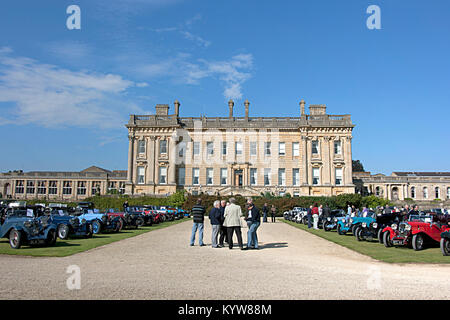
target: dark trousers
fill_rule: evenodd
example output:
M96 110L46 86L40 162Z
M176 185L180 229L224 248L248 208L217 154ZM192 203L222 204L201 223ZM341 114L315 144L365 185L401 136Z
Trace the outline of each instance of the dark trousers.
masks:
M227 244L228 242L228 240L227 227L225 227L221 225L219 232L220 234L219 239L219 243L222 247L224 244L224 240Z
M311 228L312 226L312 216L311 214L307 214L308 228Z
M233 232L235 232L237 236L238 242L240 248L243 248L242 236L241 231L241 227L239 226L235 226L231 227L227 227L227 231L229 248L232 249L233 247Z
M272 221L273 222L275 222L275 214L273 214L271 215Z

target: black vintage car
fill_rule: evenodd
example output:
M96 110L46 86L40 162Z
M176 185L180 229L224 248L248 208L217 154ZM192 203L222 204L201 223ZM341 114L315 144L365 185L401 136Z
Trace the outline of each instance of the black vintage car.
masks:
M321 215L321 223L323 230L327 232L333 230L337 228L337 222L339 218L341 218L345 217L345 211L341 209L334 209L336 210L331 210L330 215L328 216Z
M376 220L370 223L362 223L358 228L355 235L357 240L360 241L364 240L371 241L376 240L382 244L383 242L383 232L382 232L385 227L390 226L394 223L398 224L398 223L404 219L402 213L392 211L389 213L378 213L376 216Z
M442 252L444 256L449 256L450 254L450 231L445 232L441 233L441 237L440 246Z

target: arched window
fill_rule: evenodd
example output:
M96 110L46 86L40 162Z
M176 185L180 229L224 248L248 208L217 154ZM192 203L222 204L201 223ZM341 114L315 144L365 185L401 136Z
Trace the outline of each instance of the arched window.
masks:
M380 187L376 187L375 190L375 194L376 196L380 196Z
M411 198L414 199L416 198L416 188L415 187L411 187Z
M429 188L425 187L423 189L423 197L424 199L428 199L428 189Z
M435 187L435 199L440 199L440 189L439 187Z

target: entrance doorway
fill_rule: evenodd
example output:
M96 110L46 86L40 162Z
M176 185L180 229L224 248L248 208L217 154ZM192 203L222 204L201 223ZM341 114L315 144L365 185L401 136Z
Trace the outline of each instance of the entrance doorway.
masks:
M235 170L235 186L237 186L242 187L243 185L243 170Z

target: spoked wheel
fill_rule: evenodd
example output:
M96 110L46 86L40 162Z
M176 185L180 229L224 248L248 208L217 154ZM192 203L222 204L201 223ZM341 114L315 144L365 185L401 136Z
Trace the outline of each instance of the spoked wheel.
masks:
M383 233L381 228L380 228L377 234L377 237L380 244L383 244Z
M96 234L100 233L101 229L101 224L98 220L94 220L92 223L93 233Z
M356 236L356 231L358 227L357 225L353 225L351 229L353 236Z
M412 238L412 246L415 251L419 251L423 249L424 249L424 239L422 235L420 234L415 234Z
M120 232L122 229L124 224L122 219L120 217L116 223L116 227L114 231L116 232Z
M383 234L383 243L385 246L386 247L391 247L393 246L392 242L390 238L390 233L389 231L385 231Z
M49 230L47 235L46 244L49 246L53 246L56 242L57 235L55 230Z
M444 256L449 256L450 254L450 240L446 238L442 238L440 242L440 247L442 252Z
M323 226L323 230L326 232L330 230L326 221L325 223L324 221Z
M341 225L339 224L338 223L337 229L337 233L340 235L344 235L344 233L341 229Z
M361 227L357 227L355 233L355 234L357 241L361 241L363 240L361 236L362 230L362 228Z
M63 240L66 240L69 236L69 227L67 225L63 224L62 224L58 226L58 237Z
M12 249L18 249L21 247L22 243L22 236L21 232L15 229L14 229L12 230L11 230L9 235L10 245Z

